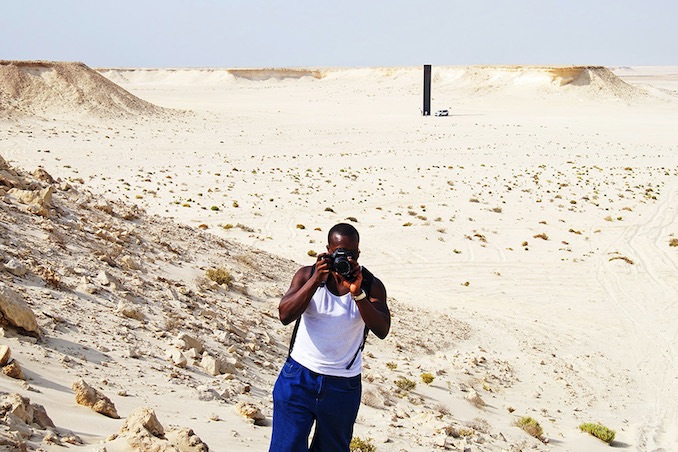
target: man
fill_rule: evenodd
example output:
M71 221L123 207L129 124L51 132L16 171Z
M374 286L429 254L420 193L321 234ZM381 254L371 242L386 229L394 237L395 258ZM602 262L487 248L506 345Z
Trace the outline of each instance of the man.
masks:
M358 264L359 248L359 233L351 224L341 223L331 228L328 234L327 252L319 255L314 265L302 267L294 275L289 289L279 302L279 316L284 325L297 320L288 358L281 371L273 389L273 429L269 452L308 451L308 440L314 421L315 429L310 450L326 452L348 452L361 397L362 348L368 329L381 339L386 337L390 328L390 314L386 301L386 290L382 282Z

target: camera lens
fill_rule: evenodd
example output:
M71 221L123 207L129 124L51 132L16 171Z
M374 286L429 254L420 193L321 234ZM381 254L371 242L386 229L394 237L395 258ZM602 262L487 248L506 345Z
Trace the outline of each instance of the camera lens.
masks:
M334 267L337 273L344 275L350 274L351 268L350 262L344 257L341 257L336 259L334 263Z

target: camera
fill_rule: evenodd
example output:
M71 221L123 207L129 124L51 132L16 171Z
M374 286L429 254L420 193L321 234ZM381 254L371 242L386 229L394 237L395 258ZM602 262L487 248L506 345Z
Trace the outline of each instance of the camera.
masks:
M339 248L326 257L330 265L330 270L336 272L348 281L352 281L356 279L352 276L352 267L348 257L354 257L353 252L342 248Z

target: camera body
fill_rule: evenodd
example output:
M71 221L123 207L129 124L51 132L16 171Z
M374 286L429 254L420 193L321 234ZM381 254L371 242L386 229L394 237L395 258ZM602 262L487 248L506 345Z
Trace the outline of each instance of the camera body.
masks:
M355 280L352 274L352 267L349 258L351 257L355 259L353 252L342 248L338 248L331 254L325 257L328 261L330 265L330 270L336 272L347 280L351 282Z

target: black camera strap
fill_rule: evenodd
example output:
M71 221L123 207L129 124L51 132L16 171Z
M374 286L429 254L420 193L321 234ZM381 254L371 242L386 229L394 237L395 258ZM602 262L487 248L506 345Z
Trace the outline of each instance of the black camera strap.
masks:
M363 277L361 285L361 290L363 290L369 299L369 294L374 277L372 273L364 267L361 267ZM367 337L369 333L369 327L365 326L362 342L352 359L346 367L349 370L354 363L359 353L364 349ZM295 342L301 318L301 316L296 320L295 324L290 342L288 353L288 357L290 356ZM311 266L311 272L308 279L312 276L315 270L315 266Z

